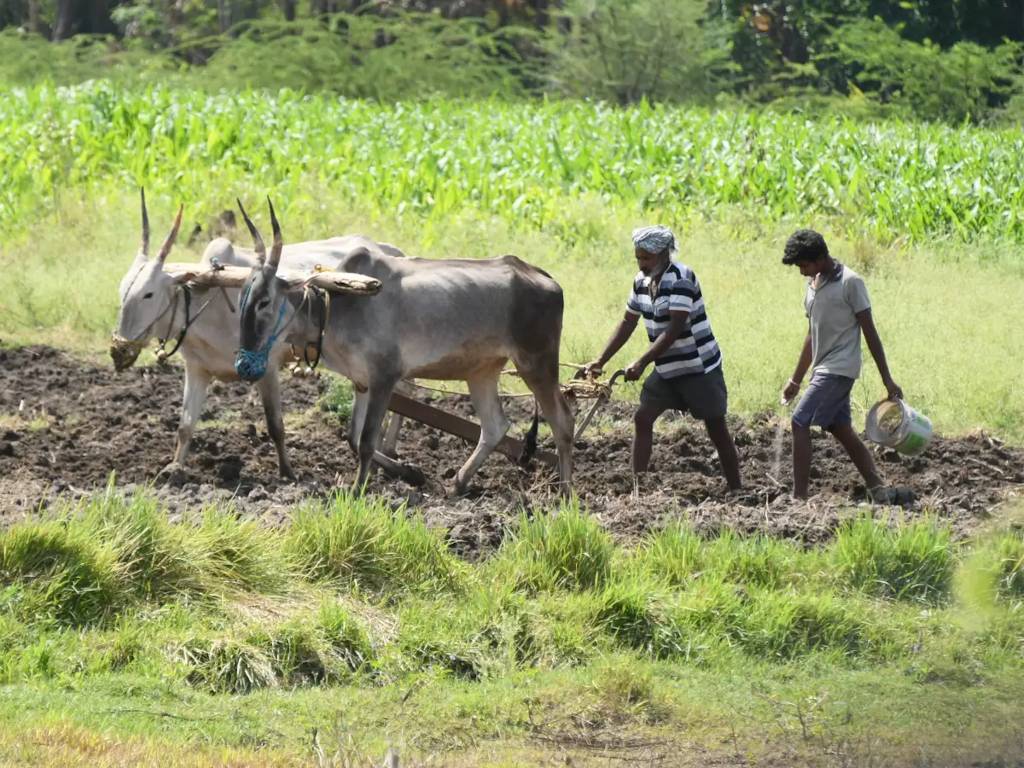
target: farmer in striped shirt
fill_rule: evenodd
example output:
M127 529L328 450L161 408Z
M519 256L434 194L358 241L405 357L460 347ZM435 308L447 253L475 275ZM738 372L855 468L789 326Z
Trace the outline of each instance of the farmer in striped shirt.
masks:
M740 489L739 460L726 424L727 391L722 370L722 355L711 329L698 280L691 268L671 258L677 251L675 237L668 227L651 226L635 229L632 235L639 272L635 277L624 315L599 358L583 367L588 376L600 376L604 366L629 339L642 315L651 345L643 355L626 368L625 379L637 381L652 361L655 369L645 380L636 414L632 461L634 474L647 471L650 460L654 422L665 410L674 409L689 413L704 422L709 436L717 450L722 469L730 489Z

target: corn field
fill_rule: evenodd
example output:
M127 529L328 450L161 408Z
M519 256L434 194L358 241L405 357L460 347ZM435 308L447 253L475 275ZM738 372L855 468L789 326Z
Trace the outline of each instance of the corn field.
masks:
M434 101L388 105L292 92L209 93L161 88L126 90L93 81L73 88L46 86L0 91L0 228L9 230L52 205L57 194L95 195L141 185L197 208L225 204L237 194L271 194L286 205L316 189L375 208L439 218L470 208L531 228L545 229L569 200L583 196L673 216L718 220L727 210L739 210L767 221L831 219L836 226L882 238L1024 241L1024 136L1018 131L903 123L863 124L835 117L818 119L741 110L713 111L643 105L627 109L577 102Z

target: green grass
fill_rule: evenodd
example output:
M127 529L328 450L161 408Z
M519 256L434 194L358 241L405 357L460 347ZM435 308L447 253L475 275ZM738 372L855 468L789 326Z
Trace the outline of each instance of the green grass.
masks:
M427 529L422 520L408 517L404 507L393 509L381 498L340 493L325 505L313 503L302 506L295 512L284 542L285 551L308 573L316 578L339 581L357 588L383 593L398 593L408 591L459 590L463 576L463 566L447 550L437 534Z
M114 764L122 751L143 764L218 764L214 752L242 764L290 765L305 759L363 760L398 744L411 765L429 759L455 765L507 765L538 760L540 747L556 738L586 766L583 744L610 738L675 746L680 735L714 754L789 755L789 764L810 765L843 748L854 765L871 753L892 760L947 745L944 728L956 727L964 759L995 759L1016 749L1023 669L1020 585L1020 532L998 531L975 542L954 544L942 528L857 519L827 547L807 550L727 532L704 540L680 523L630 548L617 545L578 504L521 518L497 554L478 564L461 563L406 510L342 495L322 507L309 507L277 534L215 509L191 522L168 523L160 507L146 497L129 502L111 491L42 520L25 521L0 533L0 721L0 762L27 765L68 761L81 750L93 750L96 765Z
M831 549L832 563L840 579L851 586L877 595L928 603L944 600L949 594L955 563L955 546L951 542L950 531L935 521L920 521L906 525L902 523L891 529L867 517L862 517L844 525L838 533Z
M493 565L500 578L509 582L517 589L532 591L556 589L584 590L604 585L610 576L614 549L610 536L591 518L584 514L577 501L565 503L552 514L520 514L512 533L503 543Z

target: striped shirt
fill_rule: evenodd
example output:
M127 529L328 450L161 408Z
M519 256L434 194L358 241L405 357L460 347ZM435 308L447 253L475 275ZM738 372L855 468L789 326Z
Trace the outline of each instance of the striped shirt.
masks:
M641 272L636 275L627 304L627 313L643 316L649 339L652 343L669 327L670 311L688 312L689 316L680 335L667 350L655 360L655 369L664 378L707 373L722 365L722 355L714 336L706 313L699 282L693 271L682 263L672 261L662 275L653 301L651 295L651 278Z

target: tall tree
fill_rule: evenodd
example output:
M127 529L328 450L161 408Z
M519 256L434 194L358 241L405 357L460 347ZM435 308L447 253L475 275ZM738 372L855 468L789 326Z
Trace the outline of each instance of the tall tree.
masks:
M52 39L57 41L66 39L74 34L82 33L91 34L101 34L113 32L115 27L111 19L109 6L107 0L57 0L56 9L56 17L53 29Z

